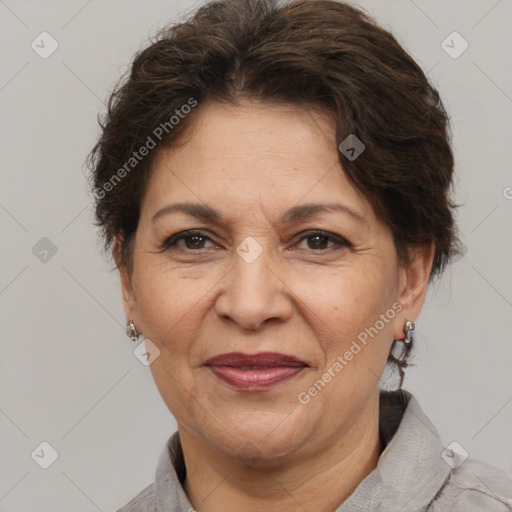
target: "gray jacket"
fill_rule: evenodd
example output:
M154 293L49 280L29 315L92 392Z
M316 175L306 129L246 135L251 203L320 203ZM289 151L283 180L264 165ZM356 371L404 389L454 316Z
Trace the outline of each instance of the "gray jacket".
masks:
M381 392L380 401L379 432L383 449L377 466L359 485L356 489L334 512L512 512L512 479L503 471L467 457L467 453L459 444L451 443L445 448L436 429L423 412L415 398L409 392L403 391ZM118 512L194 512L181 484L186 473L179 437L177 431L168 440L158 462L155 483L148 486Z

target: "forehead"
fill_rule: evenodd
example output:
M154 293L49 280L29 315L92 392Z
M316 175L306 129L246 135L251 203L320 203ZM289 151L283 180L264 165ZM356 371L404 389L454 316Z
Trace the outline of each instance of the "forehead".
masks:
M278 213L300 203L328 203L341 202L371 220L373 210L364 197L347 178L340 163L335 138L334 120L322 111L291 105L266 104L245 100L238 106L210 102L200 107L183 143L160 150L156 159L144 202L153 214L169 202L184 201L203 202L239 214L250 209L265 206L265 211Z

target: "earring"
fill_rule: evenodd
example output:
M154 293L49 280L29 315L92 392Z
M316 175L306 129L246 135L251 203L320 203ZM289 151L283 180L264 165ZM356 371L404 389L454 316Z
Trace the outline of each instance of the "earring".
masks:
M415 326L414 322L407 320L405 323L404 332L406 336L405 340L404 341L405 345L410 348L410 345L411 347L413 341L412 336L410 333L414 330Z
M138 341L139 335L139 334L135 328L134 324L132 319L130 318L129 322L127 324L126 329L126 333L129 338L134 342Z

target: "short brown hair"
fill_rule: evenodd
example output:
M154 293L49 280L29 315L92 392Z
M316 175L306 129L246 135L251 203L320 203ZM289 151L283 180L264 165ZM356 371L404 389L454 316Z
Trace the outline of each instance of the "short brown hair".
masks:
M105 250L109 251L115 234L121 237L121 265L132 266L133 241L137 227L141 202L157 150L150 153L113 185L111 179L147 140L158 126L168 126L160 145L177 144L187 127L191 126L203 103L210 100L229 102L234 105L244 97L263 101L320 107L337 121L332 141L337 147L350 133L355 135L365 144L365 151L355 160L350 160L339 150L339 158L346 175L371 203L377 216L391 228L399 260L407 265L410 247L435 242L434 260L429 280L440 273L457 250L458 238L453 213L456 206L450 199L454 161L450 142L449 119L438 93L417 64L389 32L381 28L362 10L335 0L219 0L208 3L183 22L165 28L135 57L129 74L120 82L110 98L106 115L100 122L103 131L89 158L91 181L96 203L96 225L100 226ZM174 124L169 122L192 98L199 106ZM105 185L110 180L109 192L105 194Z

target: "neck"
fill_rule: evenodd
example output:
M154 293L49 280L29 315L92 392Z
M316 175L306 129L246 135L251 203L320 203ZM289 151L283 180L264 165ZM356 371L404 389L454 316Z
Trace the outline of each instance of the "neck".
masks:
M275 465L261 463L257 466L245 466L237 459L220 453L202 440L185 429L179 428L187 472L184 489L193 507L200 512L223 512L227 510L251 510L257 512L271 512L313 510L320 512L332 511L347 499L361 482L377 465L381 451L378 420L378 401L378 397L342 436L324 443L316 443L314 451L301 458L298 450L294 457Z

